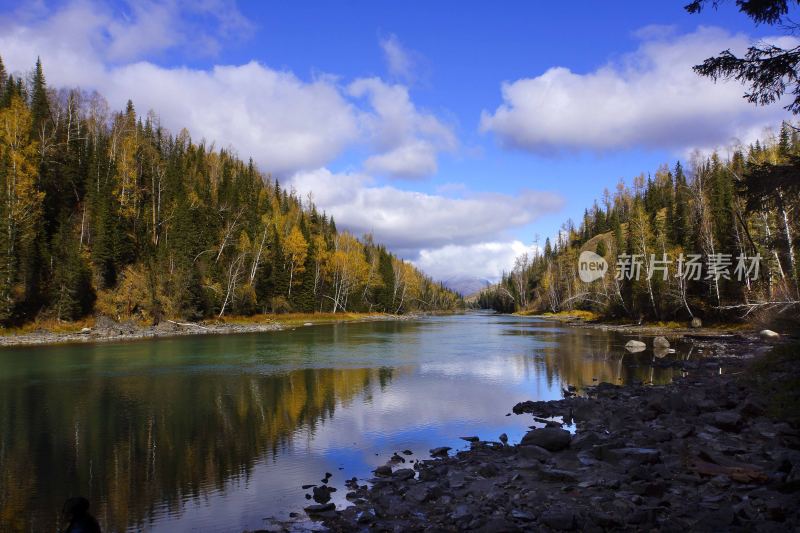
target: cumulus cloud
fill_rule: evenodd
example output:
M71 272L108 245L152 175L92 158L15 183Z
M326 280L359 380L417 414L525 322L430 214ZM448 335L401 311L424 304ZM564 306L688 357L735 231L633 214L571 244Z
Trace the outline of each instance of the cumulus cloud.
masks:
M502 83L502 104L493 112L483 111L481 118L481 131L494 133L502 145L543 154L552 154L567 150L611 150L639 146L680 150L693 146L711 146L730 143L734 138L747 139L767 125L781 120L786 114L779 105L758 108L742 100L743 87L735 82L714 83L695 74L690 67L723 50L743 51L752 40L744 34L732 34L719 28L701 27L689 34L677 35L667 28L649 27L637 33L641 43L636 51L586 74L579 74L563 67L552 67L540 76ZM800 40L792 37L772 40L786 47L798 46Z
M447 280L456 277L478 278L496 282L504 272L509 272L513 266L515 259L525 253L532 254L537 250L534 246L529 246L518 240L498 242L484 242L468 245L447 245L437 249L420 249L419 257L413 261L417 267L436 279Z
M451 245L465 246L495 240L509 229L526 225L544 214L560 209L563 203L562 197L551 193L523 190L514 196L501 194L475 194L461 198L450 198L443 196L403 190L389 186L379 186L367 175L352 173L333 173L325 167L312 171L299 173L293 176L290 183L302 195L312 190L315 203L335 218L337 225L358 234L373 233L378 241L409 258L415 258L423 250L432 250Z
M145 0L124 2L117 6L86 0L75 0L53 10L44 3L24 3L11 14L0 19L0 26L8 39L34 39L40 44L48 44L47 50L58 49L62 52L83 52L86 59L100 59L110 62L132 61L170 49L181 48L194 54L214 54L219 51L221 41L235 37L239 38L251 35L255 27L241 14L233 0L206 0L199 2L184 0L167 0L159 1Z
M362 116L362 123L378 153L365 161L365 170L371 173L392 177L410 179L426 177L435 173L437 169L437 157L440 151L453 151L457 146L456 137L451 128L432 114L418 109L411 100L407 87L399 84L389 84L378 78L361 78L348 85L348 92L351 97L367 100L371 108L370 112Z
M31 9L0 19L0 51L9 69L27 72L40 54L50 85L96 89L107 98L112 108L121 109L130 98L141 112L153 109L160 115L162 124L171 129L186 127L193 136L224 147L232 146L244 157L252 156L263 169L280 176L325 165L353 146L368 147L364 170L379 175L404 178L423 178L436 172L439 153L456 149L457 141L451 129L432 114L416 108L405 85L387 83L378 78L358 79L343 87L335 76L319 75L307 81L291 71L277 70L255 61L240 65L218 65L208 70L160 66L150 59L167 50L214 50L222 40L252 30L233 4L224 0L212 0L187 4L179 0L133 2L116 12L107 6L87 0L76 0L51 11ZM395 69L411 68L396 37L383 42L384 50L391 50Z

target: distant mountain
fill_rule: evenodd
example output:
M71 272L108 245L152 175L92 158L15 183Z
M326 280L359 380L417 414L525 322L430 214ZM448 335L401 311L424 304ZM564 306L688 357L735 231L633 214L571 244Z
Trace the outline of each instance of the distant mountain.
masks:
M488 279L475 277L463 276L458 276L443 281L444 286L451 290L459 293L465 297L472 295L492 284Z

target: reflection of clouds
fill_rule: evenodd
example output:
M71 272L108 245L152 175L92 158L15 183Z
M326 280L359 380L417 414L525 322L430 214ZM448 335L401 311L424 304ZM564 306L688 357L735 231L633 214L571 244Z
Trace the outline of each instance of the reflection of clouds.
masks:
M420 373L425 374L437 374L452 378L460 378L468 376L492 380L494 386L501 379L507 383L519 384L528 380L529 365L521 355L512 358L504 357L492 357L479 361L457 362L458 361L431 362L420 365Z
M530 388L522 386L498 387L497 383L463 374L459 380L443 379L437 375L427 375L423 373L412 376L396 377L383 392L374 391L370 403L356 402L344 409L337 409L334 417L323 426L318 427L312 441L308 442L308 451L312 453L324 453L331 449L352 447L353 441L360 439L382 439L390 437L394 434L409 433L426 428L440 428L454 422L475 429L504 417L515 403L531 398Z

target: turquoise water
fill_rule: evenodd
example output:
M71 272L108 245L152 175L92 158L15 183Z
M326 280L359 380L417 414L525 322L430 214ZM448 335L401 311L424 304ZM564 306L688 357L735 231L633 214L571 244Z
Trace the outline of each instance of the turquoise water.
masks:
M343 481L354 476L364 479L396 451L412 449L411 459L425 458L433 446L467 447L458 437L472 435L494 440L505 431L512 442L518 441L533 421L527 416L507 416L514 404L522 400L559 398L567 385L582 386L598 381L669 381L672 370L652 370L646 354L622 357L625 338L605 332L563 327L533 318L473 313L404 321L386 321L302 327L293 330L255 334L185 337L124 343L0 349L0 530L53 531L58 527L58 513L65 498L78 494L88 497L104 531L239 531L264 527L272 517L281 520L308 503L301 485L317 483L330 471L337 504L345 504Z

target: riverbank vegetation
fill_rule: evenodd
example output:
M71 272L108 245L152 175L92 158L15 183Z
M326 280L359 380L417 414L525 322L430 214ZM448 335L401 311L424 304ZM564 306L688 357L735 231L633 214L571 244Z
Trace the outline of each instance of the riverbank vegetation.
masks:
M736 147L727 158L717 152L706 155L695 153L687 167L678 161L672 169L664 165L652 175L637 175L629 188L622 179L613 193L605 189L601 201L585 211L581 223L566 222L553 243L548 238L539 254L519 256L512 271L504 275L499 283L480 294L479 305L501 311L556 312L586 310L605 318L646 319L656 321L702 319L729 320L744 317L796 318L800 303L800 266L797 259L800 203L800 183L795 172L800 166L800 130L785 122L777 135L771 135L746 147ZM579 256L585 251L594 252L608 263L608 273L597 281L585 282L579 278ZM691 258L703 271L690 272L688 266Z
M0 281L0 326L19 326L34 320L74 321L97 313L120 319L157 323L165 318L194 320L231 315L296 312L378 312L393 313L454 309L461 299L367 236L361 239L337 228L334 219L319 211L310 199L303 199L229 150L193 141L185 129L174 135L162 128L156 115L139 116L131 101L123 112L110 112L102 96L77 90L49 90L40 62L27 79L6 74L0 60Z

